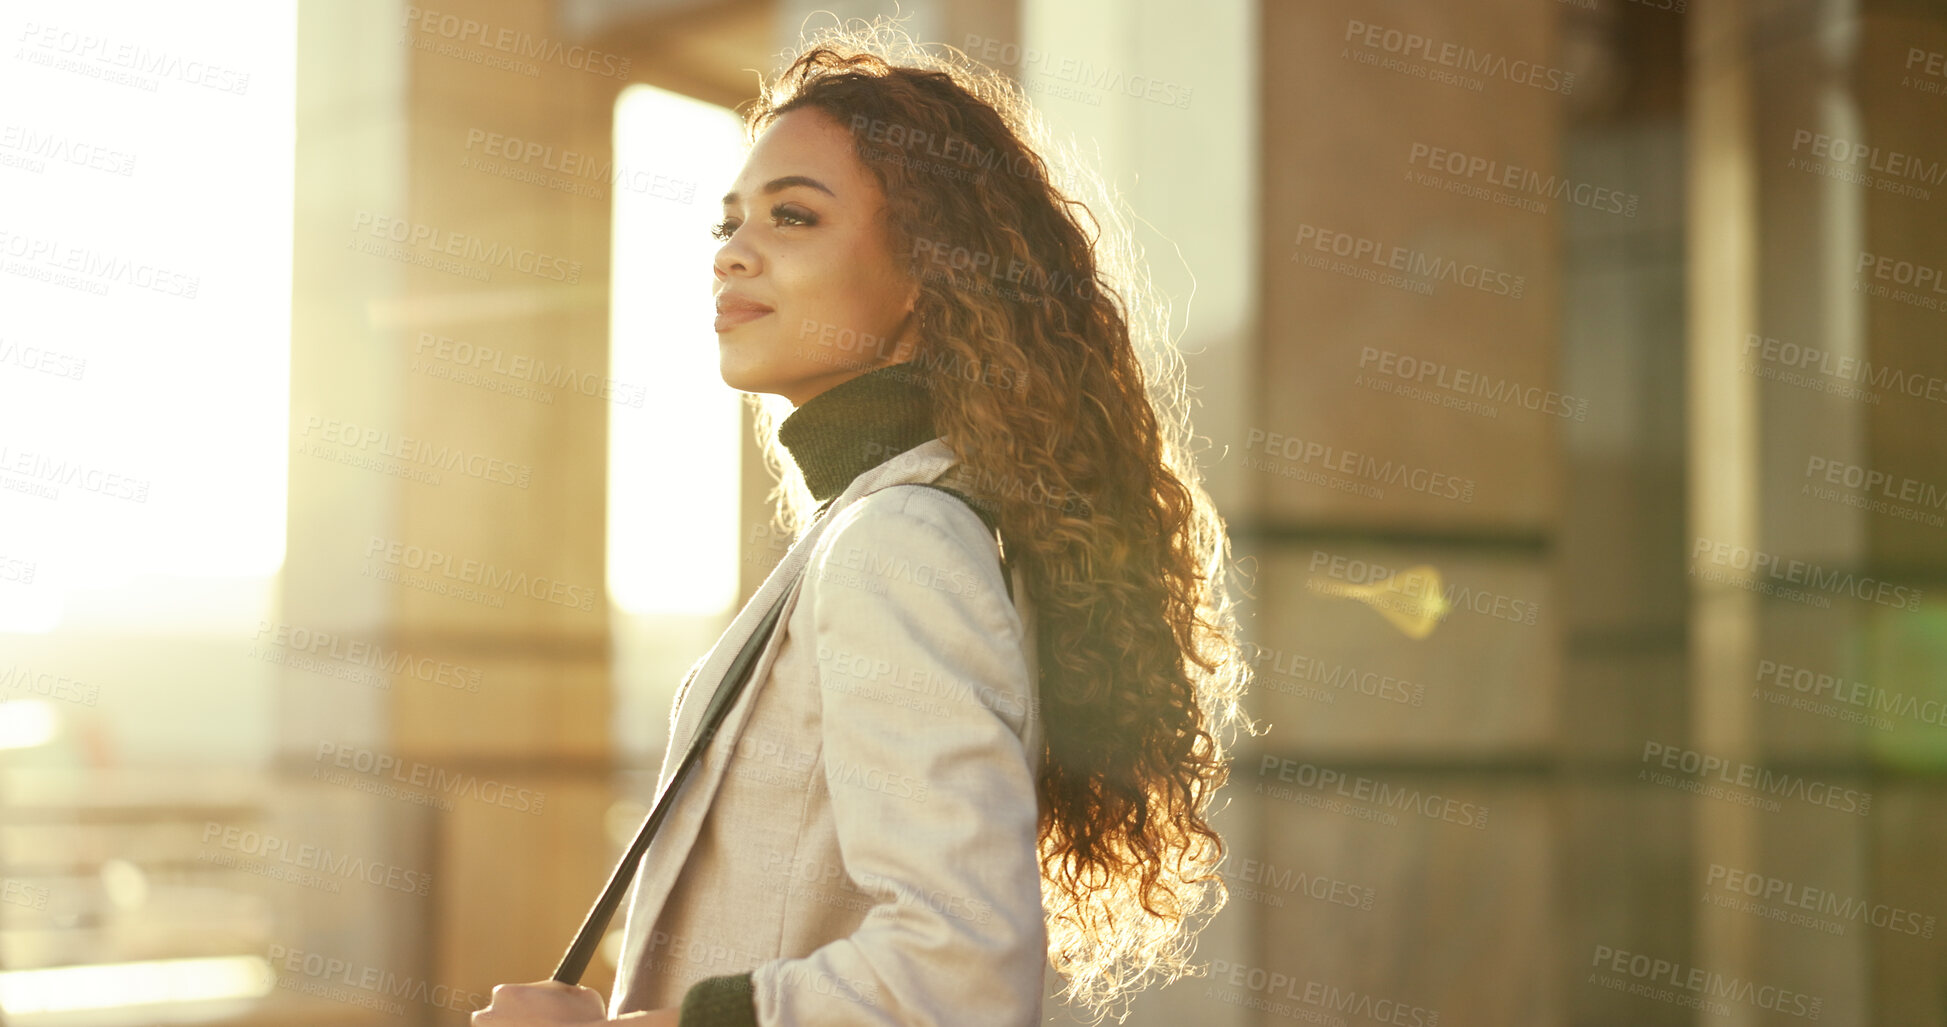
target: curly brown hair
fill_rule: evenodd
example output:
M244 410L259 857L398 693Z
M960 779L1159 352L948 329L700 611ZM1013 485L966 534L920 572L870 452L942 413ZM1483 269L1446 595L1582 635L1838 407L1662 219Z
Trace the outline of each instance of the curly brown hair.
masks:
M1230 734L1254 727L1238 705L1250 675L1226 581L1233 570L1228 538L1193 460L1181 361L1114 196L1082 159L1043 160L1042 152L1061 155L1016 84L951 47L920 47L882 19L819 31L744 113L750 141L789 110L817 108L854 133L858 155L885 192L888 241L920 283L918 351L911 361L933 398L936 422L978 495L997 515L1010 562L1021 561L1036 614L1045 756L1039 780L1039 854L1050 959L1067 981L1063 997L1104 1016L1154 979L1168 982L1188 972L1195 935L1228 896L1218 872L1225 845L1205 816L1227 775ZM774 434L785 409L759 401L759 426L767 460L779 476L778 519L787 532L802 530L810 501Z

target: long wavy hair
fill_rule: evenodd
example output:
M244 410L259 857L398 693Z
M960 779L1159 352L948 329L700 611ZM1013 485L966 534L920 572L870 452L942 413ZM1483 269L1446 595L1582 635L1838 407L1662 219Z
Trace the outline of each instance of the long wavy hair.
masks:
M951 47L921 47L884 18L814 32L788 67L743 108L749 140L792 109L820 109L854 134L858 156L884 189L889 244L920 283L918 350L909 362L932 396L937 426L978 499L996 512L1010 562L1021 562L1036 615L1045 756L1038 781L1039 857L1050 960L1066 981L1063 997L1105 1017L1145 986L1191 973L1195 935L1228 898L1218 871L1225 843L1205 818L1226 773L1235 729L1257 730L1238 704L1251 676L1227 582L1234 571L1227 535L1194 462L1182 363L1116 196L1071 146L1058 148L1016 84ZM773 493L779 528L793 534L804 528L811 497L775 434L788 406L753 394L764 457L780 481Z

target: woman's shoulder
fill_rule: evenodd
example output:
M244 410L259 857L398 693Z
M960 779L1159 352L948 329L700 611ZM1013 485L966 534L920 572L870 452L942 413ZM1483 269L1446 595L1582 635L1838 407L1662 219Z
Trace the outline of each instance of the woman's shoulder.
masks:
M849 687L861 653L871 653L867 665L896 679L952 683L953 703L943 694L931 694L925 707L965 723L997 715L1027 751L1038 753L1031 615L1012 599L994 536L971 507L953 494L909 483L877 489L838 511L811 557L805 584L821 661L829 654L836 663L821 679L829 688Z
M825 536L833 541L843 536L854 541L894 538L911 535L936 533L964 547L971 556L995 549L993 535L986 523L968 502L951 493L924 483L909 482L879 488L859 498L837 513Z
M813 578L821 581L861 574L877 596L899 602L901 586L921 585L921 595L903 597L907 601L937 601L942 591L960 599L978 597L983 606L991 596L1003 607L1011 607L1009 583L1003 578L998 541L971 505L951 493L916 483L902 483L869 492L838 512L809 558ZM1012 610L995 613L1008 621L1016 619Z

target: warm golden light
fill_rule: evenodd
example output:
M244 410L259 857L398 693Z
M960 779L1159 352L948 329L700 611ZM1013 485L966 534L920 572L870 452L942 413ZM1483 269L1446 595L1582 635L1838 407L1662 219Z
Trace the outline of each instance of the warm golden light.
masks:
M0 972L0 1010L9 1015L64 1012L150 1004L256 998L270 993L275 979L265 959L255 956L232 956L57 967Z
M57 725L57 718L52 704L41 700L23 699L0 703L0 749L32 748L46 744L55 736Z
M1312 591L1358 600L1372 607L1409 637L1417 640L1427 638L1452 607L1442 593L1442 577L1434 566L1421 564L1407 569L1383 580L1365 584L1354 584L1319 578L1312 579L1307 585Z

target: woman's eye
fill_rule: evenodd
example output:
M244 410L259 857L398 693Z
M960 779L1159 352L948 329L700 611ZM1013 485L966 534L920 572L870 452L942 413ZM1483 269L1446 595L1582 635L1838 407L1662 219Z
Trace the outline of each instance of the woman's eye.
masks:
M772 208L771 216L774 223L784 226L811 226L818 223L817 218L808 212L793 209L781 204ZM716 239L727 240L739 226L728 217L710 229L710 234Z
M788 221L794 224L806 226L816 224L816 218L807 212L790 209L782 204L772 208L771 213L774 221Z

